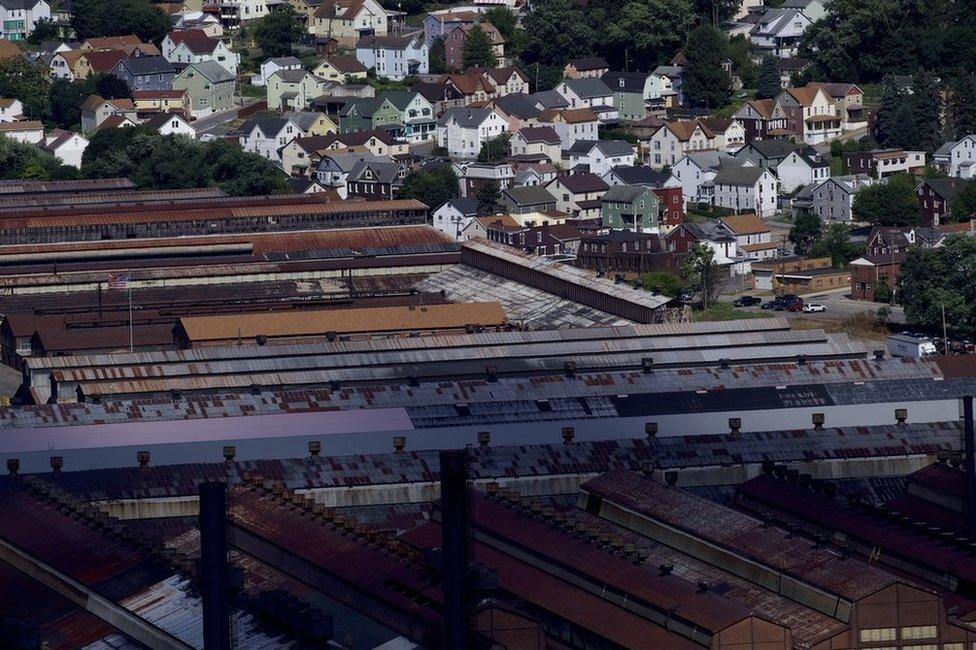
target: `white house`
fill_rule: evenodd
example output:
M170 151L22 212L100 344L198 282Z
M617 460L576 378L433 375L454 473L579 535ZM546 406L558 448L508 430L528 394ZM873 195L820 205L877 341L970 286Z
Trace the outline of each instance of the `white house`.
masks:
M776 256L777 244L773 243L771 237L771 230L756 213L745 213L720 217L719 222L729 230L736 241L737 255L756 261L771 258Z
M23 112L23 104L19 99L5 98L0 98L0 122L12 122L24 119Z
M590 108L601 120L616 119L620 114L614 106L613 97L613 90L599 78L586 77L577 79L566 79L554 88L569 104L569 108Z
M22 41L27 39L33 32L38 20L51 20L51 12L49 4L44 0L0 0L0 37L13 41Z
M663 109L681 104L684 100L682 90L683 68L678 66L665 66L661 65L654 69L646 79L643 96L647 108Z
M428 60L429 48L420 34L410 36L364 36L356 43L356 59L368 69L373 69L377 77L395 80L400 80L410 75L428 74Z
M817 183L827 180L830 176L830 166L826 159L812 148L808 148L800 150L796 150L787 155L776 167L776 173L780 183L780 191L788 195L801 187L812 183Z
M231 74L236 76L239 62L239 55L231 50L222 40L208 37L202 30L171 31L164 39L161 45L164 58L172 63L181 64L200 63L206 61L214 61L223 67Z
M250 120L241 127L240 143L243 150L249 152L258 154L276 163L281 163L280 149L296 138L306 136L297 124L288 119L281 117L260 117Z
M261 18L269 13L269 9L267 0L226 0L222 4L227 7L235 9L236 17L236 22L246 22Z
M81 168L83 154L89 143L88 139L76 132L56 129L44 135L44 140L37 145L54 155L63 165Z
M586 167L588 171L601 177L616 166L633 166L636 156L633 147L627 141L607 140L578 140L568 151L570 169L580 166Z
M456 107L447 110L437 122L437 146L446 148L452 157L471 159L476 158L484 142L497 137L508 130L508 123L497 111L478 108Z
M751 40L756 47L780 58L788 58L797 56L799 42L803 34L812 23L811 19L800 10L787 8L771 8L764 13L752 31Z
M302 70L302 64L299 58L292 56L286 57L273 57L263 62L260 67L260 72L250 78L250 83L255 86L265 86L274 74L281 70Z
M479 203L477 199L472 197L458 197L450 200L432 212L432 224L435 229L456 240L460 240L462 231L467 227L476 216Z
M777 209L778 181L776 177L768 168L753 166L743 166L727 165L720 168L713 179L714 190L713 205L733 210L737 212L754 212L761 218L773 215Z
M154 115L144 123L152 128L162 135L179 135L194 139L196 138L196 129L179 113L158 113Z
M968 135L957 141L948 143L938 149L934 155L934 161L936 165L945 171L948 176L970 179L976 176L976 135Z
M825 222L829 221L845 223L851 223L854 198L857 192L877 182L869 176L864 174L841 176L830 178L814 188L811 195L812 213Z
M525 127L515 132L510 141L511 156L544 155L552 162L557 162L561 160L561 141L558 134L552 126L539 126L537 127Z
M808 84L807 86L796 88L787 88L777 96L776 101L787 117L788 128L806 143L811 145L823 143L838 137L843 133L842 117L838 114L835 100L819 84Z
M41 121L4 122L0 123L0 136L6 137L22 143L38 144L44 141L44 127Z
M689 152L671 167L671 176L680 184L686 205L711 202L713 183L716 174L722 165L733 165L737 164L734 158L725 152L711 151L703 151Z
M538 126L551 126L559 136L563 148L569 148L579 140L594 140L598 138L599 119L592 109L586 108L578 109L548 109L541 112L538 117Z
M689 152L694 151L720 149L716 146L715 137L696 120L672 120L665 123L654 132L649 139L640 142L641 150L648 165L655 169L674 165Z

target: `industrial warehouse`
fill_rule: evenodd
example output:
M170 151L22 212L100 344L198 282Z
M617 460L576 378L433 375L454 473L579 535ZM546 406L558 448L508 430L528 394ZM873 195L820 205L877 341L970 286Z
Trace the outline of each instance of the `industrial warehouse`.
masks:
M414 200L340 200L330 193L234 198L214 189L141 191L124 180L0 183L0 348L10 401L0 412L0 640L1 648L331 648L409 650L414 648L824 650L883 648L969 650L976 646L976 484L971 400L976 390L976 368L963 356L892 357L878 344L833 328L800 326L786 314L754 319L694 320L687 304L624 280L479 238L458 241L427 225L427 206Z

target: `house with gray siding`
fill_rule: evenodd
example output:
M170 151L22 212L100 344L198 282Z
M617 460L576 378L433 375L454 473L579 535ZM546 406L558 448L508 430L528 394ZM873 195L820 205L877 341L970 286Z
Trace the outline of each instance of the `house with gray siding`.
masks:
M603 226L615 230L628 229L637 232L645 232L659 229L659 207L660 201L656 194L648 187L640 186L617 185L609 188L603 195L601 199L601 221Z
M125 81L132 91L169 90L173 88L173 82L175 75L175 69L171 63L161 56L140 56L121 59L112 70L111 74Z
M234 105L235 77L228 72L223 66L212 60L190 64L177 75L173 81L173 88L185 91L190 100L190 113L192 117L197 118L231 109Z

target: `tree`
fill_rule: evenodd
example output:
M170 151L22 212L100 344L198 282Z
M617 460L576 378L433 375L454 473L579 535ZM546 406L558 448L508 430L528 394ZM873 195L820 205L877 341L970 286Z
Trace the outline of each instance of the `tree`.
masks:
M131 98L132 92L128 84L122 79L112 74L106 74L102 75L95 75L94 82L94 93L105 99Z
M758 71L756 98L769 99L774 98L781 92L780 75L779 68L774 58L767 55L763 59Z
M79 40L102 36L116 36L134 34L143 41L159 43L172 27L169 16L148 0L76 0L73 5L72 25Z
M976 321L976 276L971 270L976 267L976 239L960 235L947 237L942 247L933 249L912 248L900 268L897 296L904 306L906 319L911 325L941 329L943 308L948 326L971 331Z
M594 30L590 22L577 3L572 0L542 0L523 20L526 36L526 46L522 56L523 60L529 63L539 63L545 66L562 68L568 59L592 54L594 44L596 39Z
M304 33L304 29L297 15L290 6L286 5L284 7L271 12L258 20L251 33L255 42L261 49L265 57L274 57L289 56L293 54L293 45L301 39Z
M60 29L51 19L41 19L36 22L34 28L27 40L31 45L37 45L48 40L56 40L60 38Z
M693 19L690 0L634 0L623 5L613 20L604 23L602 43L607 60L617 69L638 70L653 69L682 45L682 37L691 26Z
M465 69L470 67L493 68L497 65L497 59L492 49L491 39L488 34L479 24L475 24L468 31L462 46L462 64Z
M700 242L695 242L682 262L681 275L687 287L701 295L702 308L707 309L719 292L719 269L714 259L715 251L712 247Z
M948 103L948 115L947 134L949 138L958 140L968 134L976 133L976 82L968 71L960 71L950 85L950 99Z
M644 274L641 278L641 283L644 289L648 291L671 297L676 297L680 295L682 291L682 286L679 278L671 274L663 272L653 272Z
M443 37L438 37L433 39L429 51L428 59L429 61L429 72L432 74L443 74L448 72L446 60L445 44Z
M489 180L480 187L476 195L478 202L477 214L486 215L494 214L497 210L500 204L501 194L499 186L497 182L493 180Z
M910 147L913 139L913 116L908 96L890 78L885 81L876 115L875 126L878 141L882 146L899 148Z
M501 5L496 5L487 10L483 15L484 20L495 27L506 41L506 51L510 53L512 52L510 45L518 38L517 33L518 29L517 22L517 18L513 12L506 7Z
M506 132L495 137L485 141L482 146L477 159L479 163L494 163L499 161L506 157L510 151L510 135Z
M53 180L73 178L76 174L74 168L63 166L53 155L30 144L18 142L9 138L0 138L0 179L14 179L29 178L43 180L53 179Z
M237 144L222 139L204 145L205 153L204 162L208 167L209 181L230 196L250 196L284 194L291 192L287 177L277 165L260 155L242 151Z
M807 255L810 251L816 241L821 237L822 231L822 222L816 215L804 213L797 216L791 229L789 235L789 241L794 244L794 250L799 255Z
M956 197L953 201L951 207L951 214L953 221L957 222L968 221L973 214L976 213L976 180L969 180L961 192Z
M809 257L827 257L831 258L833 266L840 268L846 267L849 262L863 253L863 249L850 241L850 229L847 225L840 223L833 223L822 233L820 237L812 246L809 253Z
M723 57L726 47L726 42L722 33L712 26L704 25L690 31L684 50L687 61L684 76L684 92L693 106L708 108L719 108L725 106L731 100L731 80L722 66Z
M25 114L29 117L35 119L42 119L48 113L48 97L50 82L46 68L31 64L19 56L0 60L0 96L20 99L23 104Z
M730 20L741 3L736 0L694 0L693 8L695 13L701 20L717 26L722 24Z
M943 142L941 125L943 112L940 90L931 73L923 71L918 71L913 78L913 89L910 98L910 107L912 122L912 149L934 152Z
M901 173L892 177L885 183L878 183L860 190L855 194L852 213L855 221L866 222L880 226L891 226L895 227L920 225L922 220L921 207L915 192L915 181L907 174Z
M458 179L450 165L445 164L430 170L419 169L408 174L399 193L400 198L411 198L421 201L432 209L436 209L449 200L459 195L459 186Z

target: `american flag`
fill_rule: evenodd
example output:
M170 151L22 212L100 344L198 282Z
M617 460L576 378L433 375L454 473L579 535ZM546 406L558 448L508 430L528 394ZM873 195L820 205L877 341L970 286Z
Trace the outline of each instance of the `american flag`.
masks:
M122 273L118 274L108 274L108 288L111 290L123 290L127 288L129 277L129 273Z

